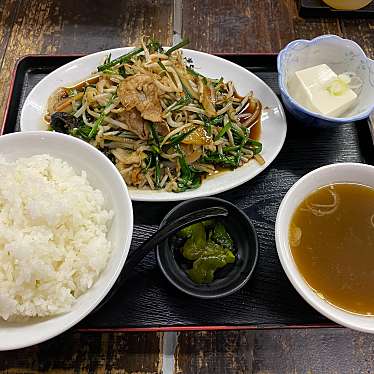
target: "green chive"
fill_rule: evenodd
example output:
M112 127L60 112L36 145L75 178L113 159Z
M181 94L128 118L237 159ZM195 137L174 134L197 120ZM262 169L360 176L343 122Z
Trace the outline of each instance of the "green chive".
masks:
M113 95L109 102L105 107L98 118L96 120L89 134L88 133L88 138L91 139L97 134L99 128L102 124L104 120L107 113L106 112L107 108L113 103L113 100L115 95Z
M169 49L168 50L165 54L169 56L170 54L179 49L183 47L188 44L189 44L189 39L187 38L188 39L184 39L179 43L175 45Z
M221 137L225 135L227 131L231 128L232 125L231 122L227 122L221 129L214 139L214 141L216 141L220 139Z
M153 139L158 149L160 148L160 141L159 136L155 128L155 127L154 123L151 122L149 123L152 136Z
M163 64L159 59L158 64L161 68L162 70L166 71L166 68L164 64Z
M114 66L118 64L123 64L121 63L128 62L133 57L142 52L144 50L141 46L141 48L136 48L131 51L130 52L115 59L111 61L98 66L97 70L99 71L103 71Z

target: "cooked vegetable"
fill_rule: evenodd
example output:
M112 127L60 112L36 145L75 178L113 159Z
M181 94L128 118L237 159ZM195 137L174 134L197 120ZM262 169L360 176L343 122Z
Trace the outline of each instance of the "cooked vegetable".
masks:
M233 245L233 241L229 234L227 232L223 224L219 223L215 225L211 238L211 239L218 244L228 249L231 249Z
M203 256L198 258L193 264L193 268L187 271L188 275L194 282L199 284L204 283L211 283L214 279L214 275L215 271L235 261L235 257L231 251L223 252L220 250L223 248L217 245L212 242L208 242L206 246L206 254Z
M113 102L113 95L106 105L104 109L100 114L100 115L94 123L90 132L89 131L88 138L90 139L96 136L97 132L99 128L103 122L105 118L105 117L109 112L108 108L109 109Z
M143 48L135 48L130 52L111 61L110 60L110 55L109 57L108 55L109 59L105 60L103 65L101 65L97 68L99 72L100 71L103 71L108 69L119 64L122 64L131 60L131 58L135 56L144 50Z
M231 263L234 263L236 258L233 252L233 240L227 232L223 224L212 220L190 225L179 232L178 236L182 238L187 238L181 250L183 257L189 261L193 261L192 266L187 272L192 281L199 284L204 283L211 283L214 279L215 271Z
M175 51L183 47L188 44L189 44L189 39L185 39L183 40L179 43L169 49L165 54L169 56L170 55Z
M79 126L79 122L77 118L70 114L65 112L56 112L52 114L50 126L52 130L66 134L69 134L73 129L78 127Z
M191 59L185 59L181 50L189 41L185 40L166 51L157 40L143 38L139 47L120 57L113 59L109 55L90 78L71 86L59 88L48 100L48 112L44 118L50 123L50 129L79 137L99 149L113 161L128 185L143 189L163 189L171 192L180 192L199 187L204 177L217 172L223 167L233 169L239 167L253 159L261 163L265 161L259 156L263 146L257 139L250 139L251 128L260 124L262 105L251 93L243 97L238 96L233 83L206 77L192 69Z

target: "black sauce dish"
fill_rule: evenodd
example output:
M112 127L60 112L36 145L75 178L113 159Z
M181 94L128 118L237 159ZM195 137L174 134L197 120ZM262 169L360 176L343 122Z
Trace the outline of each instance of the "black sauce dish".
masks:
M203 198L197 198L185 201L173 208L164 218L160 225L161 228L179 218L203 208L216 207L222 207L227 209L228 213L227 217L223 217L219 218L234 242L234 252L236 256L235 263L227 265L223 268L216 271L213 282L206 284L198 284L193 282L188 276L186 272L186 264L179 250L178 241L174 235L156 246L156 256L159 267L167 279L177 288L188 295L204 299L214 299L227 296L237 291L246 284L253 272L257 262L258 256L258 241L256 232L254 226L245 213L230 202L218 198L210 197Z

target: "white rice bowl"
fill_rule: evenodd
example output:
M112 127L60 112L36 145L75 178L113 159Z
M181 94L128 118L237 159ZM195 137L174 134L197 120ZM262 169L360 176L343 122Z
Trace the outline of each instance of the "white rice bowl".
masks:
M81 175L84 170L87 175L87 179L92 188L101 191L104 199L103 209L108 212L113 211L113 217L107 226L107 239L111 244L111 249L105 266L99 275L93 275L93 266L97 267L100 262L105 260L95 256L89 266L90 277L83 276L87 271L80 270L82 275L77 274L74 287L69 284L77 292L76 299L71 305L69 311L61 312L54 310L48 310L54 313L44 317L20 317L20 307L18 307L18 316L14 317L14 304L5 308L2 305L2 313L5 317L5 310L9 316L8 321L0 316L0 351L22 348L45 341L65 331L75 325L91 312L103 299L110 290L121 272L130 248L133 228L133 214L131 201L125 184L122 177L116 168L106 156L92 146L74 137L62 134L44 131L37 131L25 133L16 133L0 136L0 152L5 158L6 162L12 163L21 158L30 158L36 155L47 154L68 163L73 169L76 175ZM45 199L48 209L44 210L45 217L49 216L53 221L57 211L56 205ZM29 282L22 274L21 281L22 287ZM49 309L56 301L54 297L48 300ZM83 290L91 284L91 278L94 282L84 293ZM44 266L47 266L49 260L45 258ZM13 191L14 199L17 194L13 187ZM113 307L113 303L108 303L107 307ZM34 266L29 260L28 267ZM31 308L26 312L32 315ZM39 314L42 308L38 304ZM17 306L20 299L16 298ZM61 275L64 281L65 274ZM46 277L41 280L46 281Z
M111 245L107 237L108 227L114 212L104 209L104 198L102 192L94 188L88 183L85 171L79 175L65 162L49 155L43 154L8 162L0 156L0 315L5 320L14 317L43 317L70 311L73 304L79 296L86 292L94 283L106 265L111 251Z

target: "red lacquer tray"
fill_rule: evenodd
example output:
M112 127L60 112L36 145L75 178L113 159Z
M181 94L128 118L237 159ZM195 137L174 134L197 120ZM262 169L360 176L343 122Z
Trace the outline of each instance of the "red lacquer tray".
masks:
M253 276L249 283L238 292L225 298L216 300L201 300L190 297L173 288L163 276L156 264L154 253L149 254L135 270L128 281L104 307L81 322L77 328L86 331L140 331L216 329L246 329L282 327L309 327L332 326L330 322L309 306L293 288L282 269L277 256L274 238L274 227L277 210L284 195L294 182L309 171L326 164L345 161L374 163L374 156L368 122L364 121L337 126L330 129L307 129L288 115L288 135L282 151L268 169L250 181L239 187L219 195L243 209L253 222L258 233L260 246L259 261ZM4 133L19 131L20 110L27 95L40 80L53 70L78 56L26 56L18 62L15 70L4 122L2 127ZM156 230L164 216L176 203L150 203L134 202L134 213L135 223L132 250ZM276 68L276 55L226 55L221 56L249 69L262 79L279 95Z

